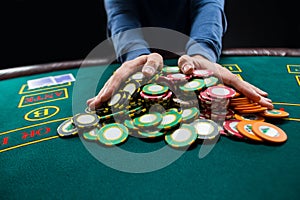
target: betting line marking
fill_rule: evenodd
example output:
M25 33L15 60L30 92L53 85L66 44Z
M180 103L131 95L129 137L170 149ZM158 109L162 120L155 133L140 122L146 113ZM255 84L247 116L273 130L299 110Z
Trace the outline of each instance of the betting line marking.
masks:
M19 131L21 130L30 128L38 126L47 124L56 122L66 120L70 118L71 117L66 117L68 118L63 118L54 120L41 123L32 125L19 128L18 128L4 132L0 133L0 136L3 135L13 132Z
M295 103L291 103L277 102L273 102L271 103L277 105L281 105L294 106L300 106L300 104Z
M14 149L29 145L45 141L53 139L59 138L59 136L54 136L46 138L45 138L38 140L33 141L26 143L25 143L18 145L10 147L0 150L0 153Z

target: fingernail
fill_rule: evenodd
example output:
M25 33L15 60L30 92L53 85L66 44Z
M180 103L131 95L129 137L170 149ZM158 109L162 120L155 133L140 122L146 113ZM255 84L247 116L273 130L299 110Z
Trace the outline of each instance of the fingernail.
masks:
M155 69L151 66L144 66L143 68L143 72L148 73L146 74L153 75L155 73Z
M185 72L189 71L192 67L191 65L185 65L183 68L184 73Z

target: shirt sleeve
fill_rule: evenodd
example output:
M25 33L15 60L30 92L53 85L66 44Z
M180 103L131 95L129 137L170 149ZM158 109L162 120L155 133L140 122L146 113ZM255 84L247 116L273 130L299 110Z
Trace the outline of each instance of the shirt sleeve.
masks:
M186 53L189 55L195 55L199 54L205 57L211 61L216 62L220 58L222 47L222 38L225 32L227 27L227 23L224 11L224 0L192 0L190 5L191 13L190 11L191 23L191 27L190 38L186 46Z
M117 57L118 61L122 62L133 59L141 55L150 53L149 46L145 40L144 40L142 32L140 28L141 26L137 10L136 3L132 0L104 0L105 9L107 14L107 29L108 37L111 37Z

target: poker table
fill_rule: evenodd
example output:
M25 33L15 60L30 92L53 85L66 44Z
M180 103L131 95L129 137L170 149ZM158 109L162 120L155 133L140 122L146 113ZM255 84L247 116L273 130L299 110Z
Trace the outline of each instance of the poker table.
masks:
M84 199L239 199L299 199L300 193L300 95L300 57L299 50L283 49L255 49L229 49L223 51L220 63L241 78L268 92L276 108L290 112L289 118L269 121L285 131L289 138L284 144L278 144L247 142L222 135L215 144L199 142L191 148L185 151L170 148L166 150L166 144L163 140L153 141L146 141L130 136L126 142L114 147L104 147L95 143L90 144L77 135L69 138L62 138L57 135L57 128L61 123L86 107L85 101L95 95L119 65L118 63L109 64L107 60L103 59L54 63L0 70L1 106L0 147L1 184L0 191L1 199ZM32 90L28 89L27 81L31 79L72 73L77 81ZM166 65L176 65L176 58L164 60ZM203 154L205 148L211 150ZM102 147L94 151L97 145Z

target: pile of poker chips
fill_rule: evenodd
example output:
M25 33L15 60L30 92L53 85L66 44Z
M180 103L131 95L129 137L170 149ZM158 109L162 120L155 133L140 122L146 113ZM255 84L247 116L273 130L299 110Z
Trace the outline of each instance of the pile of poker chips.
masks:
M241 96L241 94L232 88L220 83L218 78L214 76L214 72L207 70L195 70L193 74L189 75L182 74L177 66L165 66L160 73L151 78L146 78L140 71L134 74L121 86L119 91L114 94L110 100L102 104L101 107L94 110L86 109L84 113L80 113L60 125L57 130L60 137L66 137L81 134L85 140L92 141L97 141L101 144L109 146L124 143L129 136L152 139L155 138L163 138L168 145L177 148L188 146L194 143L198 140L211 140L223 135L232 138L260 141L241 130L242 125L237 126L238 122L250 121L255 118L249 119L249 115L256 115L258 120L264 118L263 116L279 117L274 112L263 108L259 111L255 110L259 105ZM81 116L88 115L98 116L96 123L85 125L77 119L87 119ZM273 139L268 138L260 140L265 141L270 141ZM257 133L257 137L262 138L262 136ZM273 131L274 127L267 126ZM246 127L251 127L248 123ZM257 106L252 108L248 106Z

